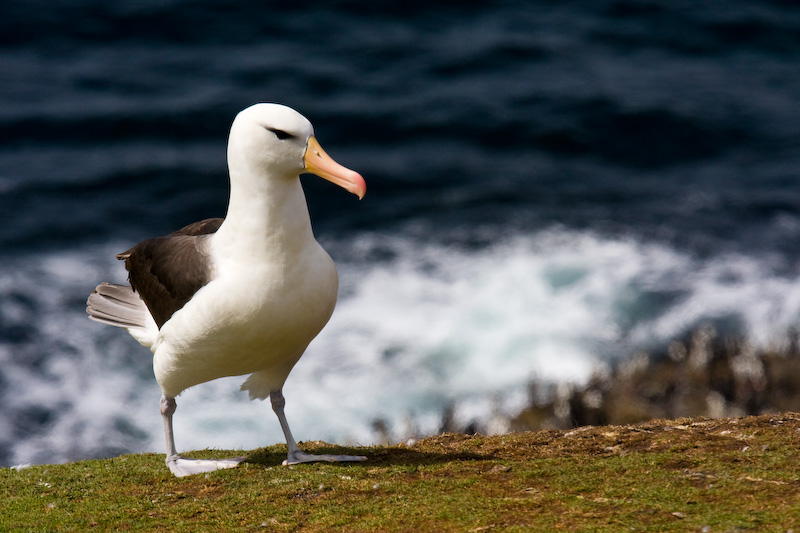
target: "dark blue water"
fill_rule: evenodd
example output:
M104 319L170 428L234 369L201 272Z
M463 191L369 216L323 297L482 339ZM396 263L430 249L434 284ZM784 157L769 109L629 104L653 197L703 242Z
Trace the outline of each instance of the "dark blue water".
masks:
M400 3L331 2L313 9L257 2L74 1L38 2L6 1L0 11L0 310L0 464L58 461L161 448L150 355L122 332L87 322L83 309L86 296L100 280L124 281L124 271L112 255L144 238L168 232L197 219L224 215L227 198L225 143L235 113L259 100L290 104L313 122L320 142L335 159L365 175L369 192L362 202L318 179L303 177L317 235L340 266L342 294L333 320L289 378L286 394L298 438L372 442L372 420L382 417L399 439L409 419L420 433L435 431L442 408L454 403L457 416L486 420L524 405L527 381L583 379L594 366L662 345L705 322L763 345L780 345L800 317L800 180L800 6L788 1L706 3L662 0L544 2ZM282 440L266 405L247 403L236 381L225 380L187 392L176 420L179 447L253 447Z

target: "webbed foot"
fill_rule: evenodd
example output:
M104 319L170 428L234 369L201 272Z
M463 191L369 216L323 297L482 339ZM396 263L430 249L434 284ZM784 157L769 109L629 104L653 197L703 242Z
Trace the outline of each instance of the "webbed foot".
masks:
M282 464L287 465L301 464L302 463L323 461L328 462L354 462L367 460L366 456L335 455L323 454L309 454L299 450L289 453L289 454Z
M186 458L179 455L173 455L166 458L166 463L172 473L177 477L182 477L195 474L211 472L217 470L231 468L235 467L246 459L246 457L239 457L228 459L196 459Z

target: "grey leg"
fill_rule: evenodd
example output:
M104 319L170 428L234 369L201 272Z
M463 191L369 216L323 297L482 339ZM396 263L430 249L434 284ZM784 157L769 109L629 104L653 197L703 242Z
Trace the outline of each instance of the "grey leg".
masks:
M321 455L304 453L298 446L292 434L284 413L285 399L280 389L270 394L270 398L273 409L277 416L286 439L288 451L287 458L283 463L285 465L290 465L308 462L321 461L334 462L363 461L368 458L364 456L334 455L322 454Z
M175 446L172 419L174 413L176 409L176 403L174 398L162 396L160 403L160 409L164 426L167 455L166 453L166 463L172 473L178 477L182 477L193 474L208 472L225 468L234 468L247 457L239 457L231 459L215 460L206 460L185 458L178 455Z
M164 426L167 454L167 461L169 462L170 458L177 456L174 440L172 417L176 409L176 404L175 399L162 396L160 402L160 409Z

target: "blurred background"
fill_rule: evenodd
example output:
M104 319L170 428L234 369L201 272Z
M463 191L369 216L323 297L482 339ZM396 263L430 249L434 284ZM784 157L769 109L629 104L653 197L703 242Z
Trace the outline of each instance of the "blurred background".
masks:
M121 330L92 323L84 316L85 298L100 281L124 282L127 274L113 255L145 238L160 235L202 218L225 215L228 190L225 153L228 129L237 111L261 100L288 104L309 118L329 155L365 176L369 191L363 202L312 175L303 178L316 235L340 267L341 291L335 315L289 377L285 390L288 417L298 439L360 444L403 440L445 430L496 432L581 422L581 414L626 388L609 381L668 364L671 382L646 381L653 416L738 413L793 406L764 400L772 371L759 354L791 364L800 312L800 181L800 6L790 1L579 0L560 2L325 2L312 9L251 1L122 0L5 0L0 8L0 458L0 466L65 461L144 451L163 453L158 387L152 375L151 354ZM252 448L284 441L268 403L250 402L238 389L244 378L226 378L184 392L175 419L178 449ZM669 410L657 395L716 380L723 384ZM721 353L728 362L715 370L710 365ZM620 419L599 414L597 424Z

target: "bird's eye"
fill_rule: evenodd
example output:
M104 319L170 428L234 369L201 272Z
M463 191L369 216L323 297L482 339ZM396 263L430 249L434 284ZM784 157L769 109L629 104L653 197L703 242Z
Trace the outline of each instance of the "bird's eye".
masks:
M274 133L279 140L285 140L290 138L294 136L293 135L282 130L274 128L266 128L270 131Z

